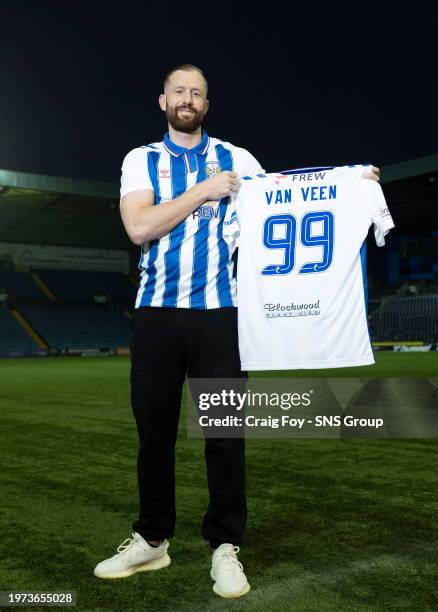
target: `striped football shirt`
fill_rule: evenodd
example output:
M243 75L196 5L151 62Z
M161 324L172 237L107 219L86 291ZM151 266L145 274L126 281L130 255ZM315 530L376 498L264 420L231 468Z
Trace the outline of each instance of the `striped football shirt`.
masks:
M205 202L162 238L143 243L139 262L140 282L135 307L147 306L204 309L236 306L236 282L233 276L233 252L223 237L223 223L230 198L223 198L219 201ZM167 133L162 141L137 148L128 153L123 162L121 182L121 197L133 191L149 189L155 193L155 205L176 198L197 183L223 171L234 171L240 176L253 175L264 171L256 159L246 150L207 135L204 130L200 144L189 150L172 142Z

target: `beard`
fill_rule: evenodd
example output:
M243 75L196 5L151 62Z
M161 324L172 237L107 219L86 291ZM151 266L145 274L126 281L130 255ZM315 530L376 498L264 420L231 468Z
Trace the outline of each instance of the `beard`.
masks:
M191 133L196 132L201 125L205 114L203 111L198 111L194 108L190 106L181 106L176 108L166 107L166 118L174 130L185 133ZM179 112L184 108L193 112L189 115L184 115Z

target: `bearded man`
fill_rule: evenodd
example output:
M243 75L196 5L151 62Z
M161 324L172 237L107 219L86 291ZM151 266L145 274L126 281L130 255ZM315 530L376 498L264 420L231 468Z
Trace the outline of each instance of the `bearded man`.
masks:
M168 131L162 141L134 149L123 160L121 186L121 215L126 230L132 242L141 246L140 283L131 324L131 400L139 436L138 477L140 504L139 518L133 523L133 535L118 547L118 554L96 565L95 575L101 578L127 577L135 572L163 568L171 563L167 551L175 526L175 449L183 383L185 379L246 378L246 373L241 371L237 335L236 284L233 274L234 258L221 234L229 195L239 189L239 177L263 172L262 167L247 150L208 136L201 126L209 106L206 77L198 67L186 64L172 69L166 76L159 103L168 120ZM202 522L202 534L213 549L211 575L216 593L227 598L237 598L248 592L250 587L237 556L246 524L247 512L245 493L245 451L243 438L205 438L205 450L209 495L209 504Z

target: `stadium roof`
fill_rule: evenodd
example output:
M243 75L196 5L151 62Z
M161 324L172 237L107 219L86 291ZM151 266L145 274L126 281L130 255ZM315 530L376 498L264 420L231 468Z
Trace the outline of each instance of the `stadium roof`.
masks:
M110 248L127 249L131 244L123 229L118 208L119 198L119 188L116 184L0 170L0 242L10 242L30 244L74 246L91 246L97 248Z
M435 154L415 159L415 160L406 161L391 165L385 166L382 171L382 183L388 183L407 178L424 175L432 174L438 172L438 154Z
M133 246L125 234L119 215L119 184L0 170L0 242L11 242L47 245L90 246L97 248L129 249ZM438 202L438 154L386 166L381 169L385 195L397 225L398 233L424 232L436 228L436 213Z

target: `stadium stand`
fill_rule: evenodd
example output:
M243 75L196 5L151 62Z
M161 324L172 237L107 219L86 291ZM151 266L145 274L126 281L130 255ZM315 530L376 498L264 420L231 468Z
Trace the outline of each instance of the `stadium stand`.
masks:
M29 300L46 301L44 294L41 291L28 273L18 273L14 270L0 270L0 289L4 290L8 296L10 302L19 302Z
M93 349L100 350L109 350L128 346L128 310L135 300L136 288L127 275L117 272L101 272L66 270L28 270L24 272L17 272L10 268L6 270L0 270L0 356L41 353L46 349L50 352L64 352Z
M128 318L120 310L111 310L103 306L67 306L60 304L37 305L30 304L22 307L22 311L29 322L52 348L60 350L77 349L102 349L128 345Z
M34 341L24 330L14 318L7 307L0 307L0 352L11 353L23 351L31 351L36 349L37 345Z
M50 289L59 301L69 303L82 302L80 303L94 301L94 296L106 296L108 302L126 307L130 306L134 303L136 292L136 288L129 280L127 276L121 273L113 272L76 271L54 270L46 270L40 269L37 274Z
M372 341L419 341L430 344L436 343L438 339L438 294L436 295L401 296L396 295L383 299L380 305L372 314L369 322Z

